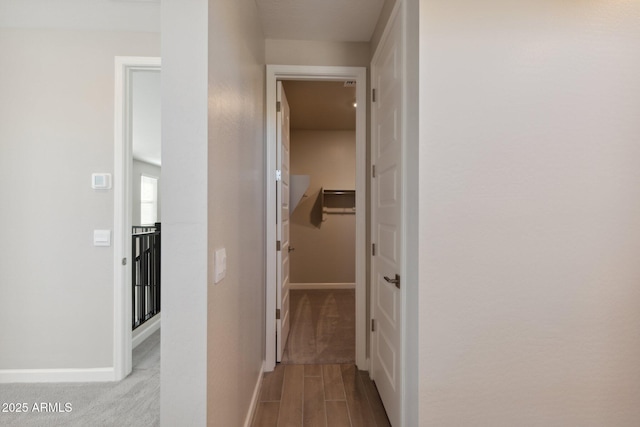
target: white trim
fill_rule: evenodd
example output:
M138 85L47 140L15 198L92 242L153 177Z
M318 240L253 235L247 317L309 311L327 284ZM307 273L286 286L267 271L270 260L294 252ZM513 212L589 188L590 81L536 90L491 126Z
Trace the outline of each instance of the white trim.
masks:
M113 366L106 368L70 369L14 369L0 370L0 383L40 383L63 382L107 382L116 380Z
M130 108L130 100L128 96L131 71L147 69L159 69L162 61L157 57L125 57L115 56L114 91L114 172L113 178L114 200L114 231L113 235L114 257L114 291L113 314L114 318L113 367L113 379L118 380L125 378L131 371L132 367L131 354L132 349L131 326L131 293L127 288L131 270L130 240L131 222L131 202L132 152L128 120ZM127 258L126 266L122 265L122 258Z
M276 261L276 252L275 248L276 234L275 202L276 198L274 181L276 160L275 140L276 108L276 80L356 80L356 101L358 105L366 106L367 77L366 67L303 66L283 65L267 65L266 70L266 173L265 180L266 202L265 208L266 216L266 272L265 371L272 371L275 366L275 341L276 277L275 273ZM366 341L367 335L366 306L366 193L366 175L368 168L366 162L366 108L357 108L356 117L356 253L355 261L356 279L356 365L362 370L366 365Z
M132 349L134 349L143 342L151 335L155 332L159 330L161 326L161 313L158 313L150 320L146 322L141 326L136 329L132 334Z
M407 187L409 181L407 172L408 158L407 148L408 128L408 91L413 89L408 86L407 77L407 1L401 1L397 8L397 13L400 13L400 48L402 53L401 70L402 82L401 97L402 119L400 124L402 137L401 142L402 190L401 211L400 215L402 220L401 234L400 238L401 252L400 275L405 278L405 284L400 291L400 302L401 312L399 317L400 329L400 409L400 427L407 426L407 415L409 411L407 404L407 373L407 335L406 331L407 307L407 266L408 244L407 234L408 202L409 193ZM418 374L411 371L411 375Z
M356 283L290 283L290 289L298 290L303 289L310 290L333 289L355 289Z
M250 406L244 422L244 427L250 427L257 411L257 407L259 403L259 399L264 373L264 361L259 372L258 379L256 383L252 397Z

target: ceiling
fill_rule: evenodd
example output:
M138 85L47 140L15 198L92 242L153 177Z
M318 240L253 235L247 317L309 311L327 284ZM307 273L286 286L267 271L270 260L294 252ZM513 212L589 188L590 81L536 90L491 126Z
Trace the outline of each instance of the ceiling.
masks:
M355 87L345 87L344 82L326 81L283 81L285 93L291 110L291 129L304 130L355 130L356 114L356 109L353 105L355 101Z
M262 23L265 38L274 39L309 40L355 42L369 42L374 30L385 0L255 0Z

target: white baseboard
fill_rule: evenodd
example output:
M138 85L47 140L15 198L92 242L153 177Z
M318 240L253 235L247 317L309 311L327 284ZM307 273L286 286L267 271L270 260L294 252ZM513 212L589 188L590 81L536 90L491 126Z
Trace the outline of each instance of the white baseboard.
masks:
M141 326L136 329L132 334L132 349L134 349L153 333L160 329L161 317L161 313L158 313L150 320L146 322Z
M259 401L259 398L261 390L262 382L264 374L264 369L265 363L263 362L261 367L256 385L254 389L253 395L251 401L250 407L244 422L244 427L250 427L253 422Z
M0 383L39 383L62 382L107 382L115 380L115 374L113 366L106 368L68 369L12 369L0 370Z
M290 283L290 289L308 289L306 290L313 289L355 289L355 283Z
M364 366L358 365L357 366L358 370L363 370L368 372L369 376L370 377L371 377L371 373L370 368L371 367L370 362L370 358L366 358L364 364Z

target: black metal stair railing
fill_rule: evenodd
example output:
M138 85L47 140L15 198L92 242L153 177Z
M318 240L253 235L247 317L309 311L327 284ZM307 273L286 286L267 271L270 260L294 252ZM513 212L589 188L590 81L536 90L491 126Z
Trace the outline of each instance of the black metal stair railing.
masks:
M132 226L132 256L133 260L132 271L132 331L160 312L161 304L161 224L157 223L153 226Z

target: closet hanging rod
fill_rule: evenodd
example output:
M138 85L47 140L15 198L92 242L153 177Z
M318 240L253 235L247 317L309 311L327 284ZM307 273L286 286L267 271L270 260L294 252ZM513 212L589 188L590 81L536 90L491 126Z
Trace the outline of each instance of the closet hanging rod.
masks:
M326 195L355 195L356 190L323 190L323 193Z

